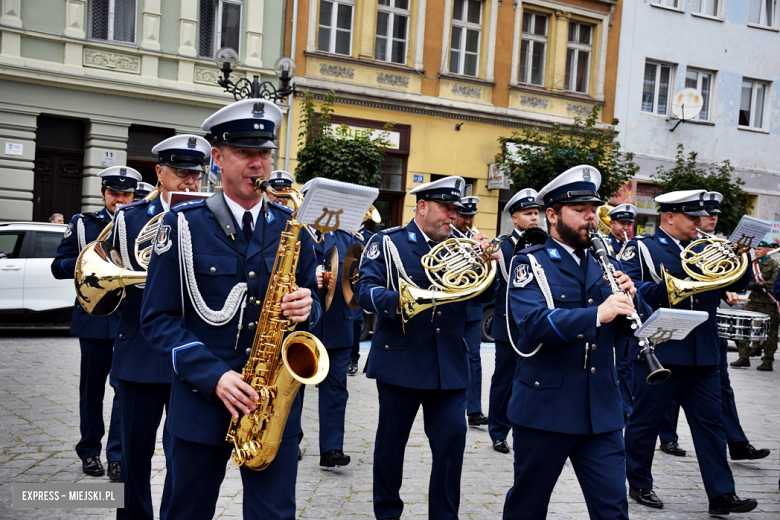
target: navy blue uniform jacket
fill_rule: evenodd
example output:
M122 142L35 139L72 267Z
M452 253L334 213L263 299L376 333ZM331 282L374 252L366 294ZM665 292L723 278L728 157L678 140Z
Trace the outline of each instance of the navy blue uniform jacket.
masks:
M534 356L525 358L517 365L507 414L512 423L531 428L569 434L597 434L622 429L624 425L623 408L614 361L614 341L618 331L629 334L631 330L627 319L620 316L597 327L598 308L612 293L595 258L588 253L587 276L568 252L551 237L547 242L524 250L514 258L509 283L511 317L519 330L518 348L525 353L531 353L540 343L544 344ZM549 309L537 279L531 269L527 254L533 254L546 275L555 308ZM619 262L612 260L616 270L620 270Z
M499 266L499 271L497 275L498 281L492 326L492 336L496 341L509 342L509 335L507 330L506 309L506 299L507 283L504 279ZM501 241L500 253L503 257L507 270L513 257L515 243L511 238L507 237ZM512 232L511 236L518 241L520 238L520 232L515 228ZM516 345L517 340L517 333L513 329L513 334L512 339Z
M378 315L369 358L367 376L388 384L419 389L466 389L469 381L469 369L468 354L463 339L468 301L438 305L435 312L431 309L421 312L407 323L404 330L398 309L399 291L391 289L387 279L391 277L398 289L397 267L387 271L382 243L385 238L395 244L407 275L422 288L427 289L430 284L420 259L431 250L414 220L406 226L384 230L371 237L361 262L359 279L356 288L356 296L360 306ZM494 284L475 299L481 302L489 302L494 296L495 288Z
M179 204L165 215L150 263L146 285L148 289L144 291L141 315L141 328L146 339L172 366L174 373L167 426L174 436L194 442L215 445L223 444L231 416L214 391L218 381L229 369L240 373L248 359L247 349L251 348L255 335L248 327L248 323L258 319L262 307L247 304L245 311L240 308L228 322L216 327L203 320L193 305L190 284L180 279L179 247L180 233L178 220L180 212L186 218L191 234L194 278L205 304L214 311L222 310L230 293L238 283L248 283L250 290L243 298L243 302L253 295L261 302L264 298L280 240L280 235L291 216L288 211L268 204L265 217L262 211L257 220L252 240L248 245L242 231L235 233L235 244L220 228L216 219L203 200ZM313 302L308 327L322 316L317 294L314 258L311 239L304 230L299 236L301 252L296 273L297 286L311 289ZM300 434L300 401L298 397L290 412L284 438ZM243 313L243 326L237 339L239 318ZM307 324L298 324L298 330L305 330ZM234 229L239 229L233 220Z
M105 207L98 212L75 215L71 220L51 266L52 273L56 279L73 279L76 262L81 250L78 238L79 220L83 224L84 232L84 245L87 245L96 239L101 232L112 220L108 211ZM97 339L114 339L121 312L121 307L109 316L101 318L92 316L86 312L76 299L73 313L70 332L75 337Z
M146 383L171 383L173 376L170 360L162 357L157 350L148 343L140 330L141 308L144 290L143 286L131 285L125 289L125 296L122 306L122 312L118 325L111 372L118 378L127 381ZM123 249L120 243L123 239L127 245L127 254L130 264L125 266L132 270L143 272L144 270L136 261L134 251L135 241L144 225L151 219L164 211L160 196L151 202L139 201L121 208L117 212L115 225L108 240L119 250ZM141 244L142 248L153 244L154 240ZM152 291L156 290L150 285Z
M663 280L657 283L653 281L648 269L652 268L660 277L661 273L661 263L668 273L679 279L684 279L689 276L683 271L680 257L681 249L673 239L660 228L655 235L632 239L626 247L621 260L626 272L637 286L639 296L651 306L652 310L670 307L666 286ZM703 311L709 313L709 319L697 327L683 340L666 341L654 347L656 355L661 364L670 364L694 366L709 366L718 365L720 360L720 341L717 334L717 309L720 303L722 288L696 294L692 297L684 300L672 308ZM725 290L739 292L745 288L750 280L752 271L749 266L744 276ZM653 266L648 266L639 251L637 243L640 239L652 256ZM637 360L639 347L637 342L629 342L629 359ZM705 246L699 245L695 251L702 251Z

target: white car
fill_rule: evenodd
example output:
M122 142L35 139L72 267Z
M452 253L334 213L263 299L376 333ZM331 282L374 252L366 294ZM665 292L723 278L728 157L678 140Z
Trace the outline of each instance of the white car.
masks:
M73 280L56 280L52 274L51 265L67 227L63 224L28 222L0 223L0 326L11 326L39 322L70 322L76 297Z

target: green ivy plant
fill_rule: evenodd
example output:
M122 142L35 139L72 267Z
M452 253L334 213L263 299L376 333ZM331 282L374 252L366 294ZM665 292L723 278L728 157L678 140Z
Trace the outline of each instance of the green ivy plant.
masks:
M537 130L528 129L512 133L511 137L499 137L501 150L496 156L496 162L502 170L510 175L516 189L532 188L538 191L560 174L568 169L578 165L589 165L595 167L603 175L599 192L603 199L607 200L611 197L639 171L639 167L633 162L634 154L621 152L621 145L614 140L616 134L614 127L619 123L618 119L613 119L610 126L605 129L596 128L600 106L596 104L586 119L576 118L571 128L564 128L556 122L549 133L542 133ZM517 147L517 151L508 151L507 146L511 142Z
M720 205L720 212L716 231L729 236L741 219L752 207L749 202L748 194L741 189L745 182L741 179L733 176L734 168L728 160L711 165L707 168L697 167L696 163L697 153L692 151L685 155L683 144L678 144L675 165L669 168L659 166L651 177L657 184L657 191L656 195L673 191L695 189L704 189L721 193L725 197Z
M334 132L332 128L331 117L334 112L335 95L333 91L329 91L319 109L319 116L315 111L316 107L310 92L306 90L302 102L302 118L299 125L300 131L298 135L299 149L297 156L298 164L295 170L296 180L300 185L316 177L322 177L372 187L379 187L381 182L381 171L384 161L385 155L382 149L390 146L388 132L394 125L390 122L385 125L385 131L373 138L369 133L352 137L345 137L350 134L348 125L342 125Z

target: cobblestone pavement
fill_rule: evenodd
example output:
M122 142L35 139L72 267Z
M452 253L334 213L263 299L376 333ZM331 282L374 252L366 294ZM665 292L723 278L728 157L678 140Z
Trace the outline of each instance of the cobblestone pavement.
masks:
M13 482L107 482L107 478L85 477L73 448L78 440L78 387L79 341L65 334L21 333L0 338L0 518L114 518L114 510L12 509L11 500ZM297 492L298 518L372 519L372 457L378 409L375 384L360 373L348 381L351 395L348 404L344 451L352 457L352 464L342 469L319 468L317 404L317 389L307 388L303 415L304 457L299 466ZM780 408L778 401L780 373L758 372L752 369L732 369L731 374L742 424L755 447L773 449L771 456L760 461L731 463L739 496L758 498L759 508L751 513L734 517L756 520L780 519L778 444L780 440ZM460 515L461 519L499 519L504 497L512 481L512 458L493 451L486 428L469 428L463 472ZM665 510L650 510L630 502L631 517L663 520L708 518L706 498L687 423L681 418L679 431L681 446L689 451L687 457L672 457L657 450L653 470L657 492L667 505ZM406 504L403 519L427 517L427 487L432 457L423 431L422 414L418 414L406 451L402 495ZM555 489L549 509L548 519L588 519L585 503L571 466L567 464ZM231 464L217 503L217 518L240 517L243 511L240 473ZM486 414L490 377L494 367L494 349L489 343L483 346L483 409ZM154 457L152 482L156 509L159 505L165 469L160 443ZM107 423L113 392L107 386L104 410ZM365 363L366 342L360 364ZM730 362L737 356L730 352Z

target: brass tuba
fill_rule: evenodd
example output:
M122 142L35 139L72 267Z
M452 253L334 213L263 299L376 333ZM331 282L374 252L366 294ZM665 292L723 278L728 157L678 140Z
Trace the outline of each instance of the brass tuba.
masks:
M437 245L427 254L423 256L422 263L431 286L428 290L413 285L402 277L399 278L400 303L402 320L404 324L421 312L438 305L463 301L481 294L493 283L497 270L495 261L489 257L500 248L500 242L492 243L485 251L481 250L478 242L469 239L452 237Z
M295 325L283 316L281 305L283 296L297 289L295 282L295 274L300 252L299 233L304 226L295 219L302 198L297 190L286 188L282 190L273 190L265 180L257 179L255 188L281 198L289 198L294 205L294 212L281 237L265 298L254 303L262 308L249 358L242 371L243 381L252 386L259 396L256 409L246 416L239 409L239 419L231 418L225 441L233 444L232 461L239 466L243 465L254 470L264 470L274 459L280 445L288 416L298 390L301 384L316 384L324 380L329 370L328 354L320 340L308 332L296 331L285 337L286 333L294 329Z
M725 239L718 238L703 231L697 230L703 237L693 242L681 252L682 267L689 278L684 280L678 279L671 275L662 268L662 273L667 289L670 304L675 305L695 294L729 286L743 276L750 263L748 256L745 252L740 254L738 249L746 244L739 244L735 245ZM701 244L707 244L701 252L694 252L693 248ZM691 266L695 266L699 271L694 270Z

